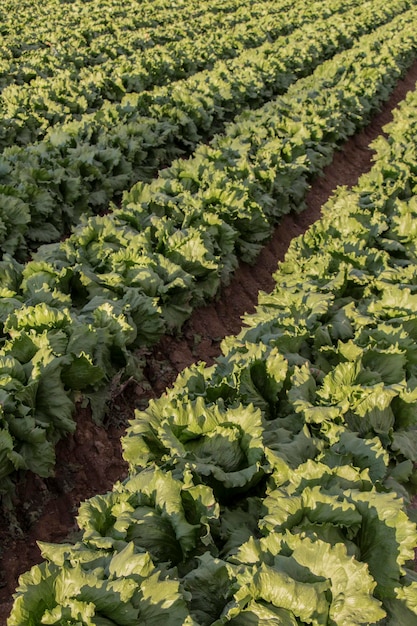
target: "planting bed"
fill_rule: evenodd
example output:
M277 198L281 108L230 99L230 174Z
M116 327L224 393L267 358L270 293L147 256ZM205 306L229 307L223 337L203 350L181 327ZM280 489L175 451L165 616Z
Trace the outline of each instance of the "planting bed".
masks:
M120 438L123 434L135 407L145 407L149 399L160 396L166 387L171 385L180 371L191 363L201 360L209 364L218 356L220 340L225 336L238 333L241 327L241 315L253 311L260 290L268 292L273 288L272 274L285 252L292 238L304 232L320 215L321 206L337 186L355 184L359 176L370 169L372 162L372 153L368 146L382 131L382 127L391 120L391 111L415 85L417 78L417 62L401 81L381 111L366 128L351 138L335 155L333 161L324 171L324 175L313 182L307 197L307 208L303 213L285 215L253 266L240 264L230 284L222 289L219 299L209 305L199 308L185 324L179 337L164 336L154 348L142 349L146 364L144 380L138 382L132 378L121 382L116 375L112 385L112 394L105 428L94 423L87 409L78 405L76 417L77 430L58 444L55 477L45 479L27 472L17 485L14 513L0 523L1 560L0 569L0 622L4 624L11 607L11 597L16 587L19 575L42 559L35 541L60 542L76 534L75 516L79 503L97 493L103 493L111 489L114 482L127 474L127 466L121 456Z

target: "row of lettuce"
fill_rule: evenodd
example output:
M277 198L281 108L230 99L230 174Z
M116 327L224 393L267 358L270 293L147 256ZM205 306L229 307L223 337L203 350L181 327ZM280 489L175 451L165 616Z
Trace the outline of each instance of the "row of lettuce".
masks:
M78 520L80 531L75 543L40 544L45 561L21 577L8 625L71 624L94 626L135 626L139 623L196 626L237 626L356 625L413 626L417 619L417 575L412 569L417 530L408 505L417 488L417 227L417 93L409 94L376 144L375 166L351 191L341 187L325 206L322 218L293 243L275 275L276 287L271 294L261 294L256 313L245 318L246 326L238 336L224 339L221 355L211 368L199 363L183 371L172 388L135 415L123 440L124 456L130 465L129 477L106 494L93 497L80 506Z
M190 161L178 160L150 184L137 184L124 198L122 207L109 215L85 220L65 242L42 247L33 260L24 266L9 257L0 262L1 298L0 406L1 414L0 478L3 493L10 489L10 477L15 471L29 469L44 477L53 471L56 441L76 428L72 415L76 393L82 391L90 400L97 416L102 414L106 397L103 387L115 372L124 367L128 376L140 371L134 349L153 344L166 332L178 329L194 308L213 295L237 267L238 260L252 261L270 234L273 225L284 213L301 208L309 178L329 162L333 150L360 126L389 94L401 74L416 58L417 28L399 29L397 22L361 39L356 47L321 65L312 75L299 81L283 96L254 112L246 112L210 145L201 146Z
M91 0L87 3L49 0L41 4L33 0L29 0L24 4L20 2L18 11L14 2L3 2L0 10L2 43L0 54L0 89L13 82L21 86L39 76L51 77L68 68L99 67L119 57L123 61L134 55L137 48L144 50L189 37L199 37L205 33L210 37L210 30L216 30L222 24L232 29L251 19L248 0L208 1L204 3L204 8L198 7L192 2L183 2L181 7L171 2L141 2L137 0L129 0L121 5L113 0ZM265 10L273 15L280 7L287 8L286 0L277 1L274 6L269 0L253 3L253 14L262 18Z
M96 53L94 63L79 59L80 49L92 54L91 46L96 46L101 37L93 30L76 24L70 32L81 37L93 38L90 45L70 43L74 58L67 54L61 69L55 68L52 77L39 67L28 80L27 65L18 58L19 70L27 77L24 82L9 68L4 77L5 84L0 95L0 120L2 125L0 143L2 149L15 143L25 145L42 137L49 127L94 111L100 108L108 101L120 101L126 93L137 92L180 79L208 67L221 58L234 58L247 48L253 48L291 32L305 22L334 12L333 6L342 3L331 2L329 8L316 0L308 3L268 2L256 2L249 8L245 4L241 10L223 15L216 12L210 16L209 7L204 6L204 14L196 19L177 11L175 18L171 15L170 25L157 25L154 29L134 28L135 21L131 24L130 12L126 6L128 26L134 30L123 31L120 18L114 21L112 14L102 13L106 18L103 28L109 58L98 61L104 55Z
M109 103L97 112L83 115L80 119L54 126L41 141L24 147L14 146L5 150L0 158L0 250L27 259L28 247L59 240L83 214L107 210L109 201L138 180L149 180L175 157L193 150L199 142L211 136L236 114L250 107L258 106L275 95L285 92L289 85L340 50L353 46L358 37L382 24L375 32L375 39L389 38L402 27L413 33L417 11L414 1L395 0L388 4L380 0L371 0L363 5L301 27L291 35L242 53L236 59L216 62L212 68L151 91L127 94L120 103ZM334 0L335 11L340 10L341 0Z
M179 80L213 65L217 60L237 57L245 50L254 48L288 34L303 24L359 4L359 0L351 0L347 3L338 1L324 4L319 2L296 3L289 7L282 3L258 3L240 17L241 22L230 24L216 16L216 27L209 25L209 33L188 33L174 41L162 45L154 42L154 35L148 34L153 43L144 49L138 42L140 36L137 31L132 33L132 52L122 56L119 31L112 47L113 57L99 65L73 66L69 63L52 77L38 76L29 82L19 85L14 81L3 89L0 98L0 116L1 128L0 145L2 149L15 144L24 145L42 138L50 127L95 111L112 102L120 102L126 93L138 93L156 86ZM173 18L172 28L180 29L182 24ZM283 46L282 40L278 48L265 48L272 54ZM238 20L237 12L231 14L234 20ZM200 20L190 22L194 25L200 25ZM165 33L166 29L159 28L158 32Z

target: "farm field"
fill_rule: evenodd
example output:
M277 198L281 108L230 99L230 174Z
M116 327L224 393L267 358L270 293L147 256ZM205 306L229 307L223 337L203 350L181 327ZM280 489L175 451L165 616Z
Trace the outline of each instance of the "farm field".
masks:
M1 363L2 445L0 463L3 496L1 616L6 620L18 574L40 560L36 539L47 562L22 579L8 625L45 623L134 624L139 618L175 624L413 624L417 618L417 583L412 564L417 535L412 513L417 455L414 401L413 310L414 270L412 217L416 159L414 155L417 9L414 2L360 2L292 3L291 21L279 21L285 2L253 3L254 24L246 2L223 4L208 2L204 13L185 1L183 15L161 4L161 21L146 3L135 3L138 23L129 18L120 26L76 10L71 18L85 20L86 46L65 37L68 3L58 3L55 50L66 49L61 60L47 60L38 41L20 49L10 24L2 33L11 51L3 74L13 77L22 108L2 154ZM79 81L79 68L116 67L111 52L115 40L128 70L113 92L97 82L98 93L84 111L60 108L51 119L49 103L34 120L34 111L58 75L74 89L91 89ZM143 56L134 56L140 22L153 29L148 48L171 58L172 74L157 70L158 81L128 80ZM336 185L357 183L352 192L336 190L317 226L291 245L282 270L274 271L291 239L319 217L321 206ZM185 66L176 43L200 38L201 61ZM371 167L369 141L375 138L376 162L368 177L359 175ZM241 316L254 308L261 288L256 316L247 316L241 333ZM398 109L393 126L381 131L395 105ZM331 390L337 376L346 397ZM299 593L308 593L305 607L296 600ZM227 45L231 24L237 39ZM209 365L187 368L201 358ZM84 498L79 512L77 533L73 517ZM295 290L305 282L313 292ZM18 40L24 41L25 19ZM48 543L68 541L62 548ZM135 417L125 435L127 419Z

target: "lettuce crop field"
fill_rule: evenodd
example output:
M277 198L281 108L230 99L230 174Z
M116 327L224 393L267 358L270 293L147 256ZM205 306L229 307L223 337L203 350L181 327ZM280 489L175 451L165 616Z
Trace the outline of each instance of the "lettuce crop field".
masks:
M0 8L0 553L0 621L8 626L151 626L294 626L417 625L417 229L417 0L208 0L198 3L193 0L44 0L4 1Z

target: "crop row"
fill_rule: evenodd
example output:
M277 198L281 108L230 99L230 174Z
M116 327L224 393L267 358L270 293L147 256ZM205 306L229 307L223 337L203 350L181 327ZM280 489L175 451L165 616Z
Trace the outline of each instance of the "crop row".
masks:
M235 57L244 46L256 47L271 37L276 38L280 30L288 33L297 23L297 18L302 21L304 13L313 17L309 4L318 9L319 3L309 0L306 6L299 2L292 6L285 0L274 2L256 2L250 7L243 3L240 11L214 11L193 9L190 3L184 13L174 9L175 19L171 8L166 15L167 23L157 21L151 26L142 20L133 18L136 8L123 7L122 14L113 19L112 13L106 13L100 3L100 18L95 11L92 17L75 14L74 24L71 29L71 18L66 14L51 32L50 26L45 34L35 34L35 42L27 45L24 51L20 51L21 43L5 41L3 51L6 57L0 63L0 87L5 89L5 100L24 91L28 96L31 86L46 85L67 79L71 90L71 83L90 78L95 75L108 74L107 84L102 86L103 94L119 97L123 84L115 71L115 59L120 65L122 75L131 89L138 88L148 71L162 82L165 67L172 74L174 67L179 74L212 63L216 56ZM127 73L137 73L136 80L128 81ZM282 14L288 15L288 27L283 23ZM58 108L61 103L58 93L56 97ZM25 37L19 31L18 38ZM184 53L184 47L188 52L188 57ZM33 24L30 33L33 38ZM46 11L51 11L47 4ZM38 96L38 104L42 102Z
M58 240L85 212L107 208L109 199L139 179L149 180L158 169L184 150L192 150L200 140L212 134L219 125L249 105L255 106L286 89L297 77L305 75L338 50L352 46L359 35L392 18L386 26L378 28L376 37L392 37L397 30L406 26L412 31L416 13L415 7L397 15L405 6L401 0L389 7L381 0L373 0L358 10L354 9L344 14L303 26L289 37L247 52L228 62L219 61L213 68L186 79L152 91L126 95L121 103L110 104L94 114L82 116L80 120L54 127L41 142L23 148L15 147L6 149L0 159L1 220L0 225L1 248L4 252L27 254L26 245Z
M21 577L8 626L28 626L35 623L76 623L83 625L165 623L169 626L246 626L250 624L349 626L368 624L412 626L417 620L417 576L412 570L417 531L406 510L417 483L417 348L416 257L417 179L417 94L414 90L398 110L385 138L377 140L375 165L353 190L340 189L325 207L323 216L306 234L294 240L275 275L276 287L272 293L262 295L256 313L246 318L247 329L223 342L223 354L211 368L201 363L183 371L172 388L135 416L123 440L124 455L130 466L129 477L106 494L93 497L80 506L78 518L80 532L76 543L40 544L45 561Z
M211 65L221 58L233 58L249 47L255 47L289 33L306 22L330 16L337 11L345 11L352 5L359 5L359 0L352 0L348 3L338 0L324 6L322 2L311 2L308 7L298 4L291 6L274 4L274 11L270 10L260 18L253 6L246 14L247 20L234 25L217 23L215 28L210 24L210 33L189 32L182 37L178 35L173 45L152 45L144 49L138 43L138 33L131 34L131 53L126 56L121 53L119 40L116 47L117 63L112 59L99 65L66 66L52 77L36 77L27 84L17 85L16 81L4 88L0 100L0 118L1 126L0 145L1 149L14 144L25 145L42 138L49 127L76 118L85 113L91 113L104 106L107 101L121 101L125 93L137 92L184 78ZM180 29L175 21L175 28Z
M2 335L0 399L3 419L0 476L6 489L9 475L17 469L30 469L45 477L53 468L55 442L67 432L74 431L72 391L82 390L101 411L106 397L102 386L118 368L126 367L127 373L138 372L133 349L156 342L167 329L179 328L194 307L215 293L222 281L227 281L239 258L253 260L277 219L284 213L300 207L310 177L327 164L335 147L364 123L389 93L404 70L416 57L416 38L405 29L396 31L394 22L390 32L386 27L360 40L357 47L322 64L312 76L301 80L284 95L256 112L247 112L210 146L201 146L192 160L177 162L150 185L138 185L125 197L123 208L108 216L91 218L63 243L44 247L26 267L9 258L1 262Z
M138 2L131 0L123 5L110 1L91 1L86 5L55 2L51 0L43 4L35 3L31 0L26 7L19 6L19 12L13 6L4 12L2 22L2 65L3 83L11 79L18 82L29 80L38 74L51 76L57 71L71 65L80 67L100 65L107 60L116 58L117 54L129 56L132 52L134 44L142 48L146 48L172 41L191 34L197 35L218 24L233 26L247 20L250 14L246 1L231 0L219 6L219 2L206 2L203 10L186 1L180 12L176 6L165 3ZM285 0L272 7L269 2L253 3L253 15L262 16L265 9L273 14L278 7L286 7ZM29 69L29 76L23 73Z

